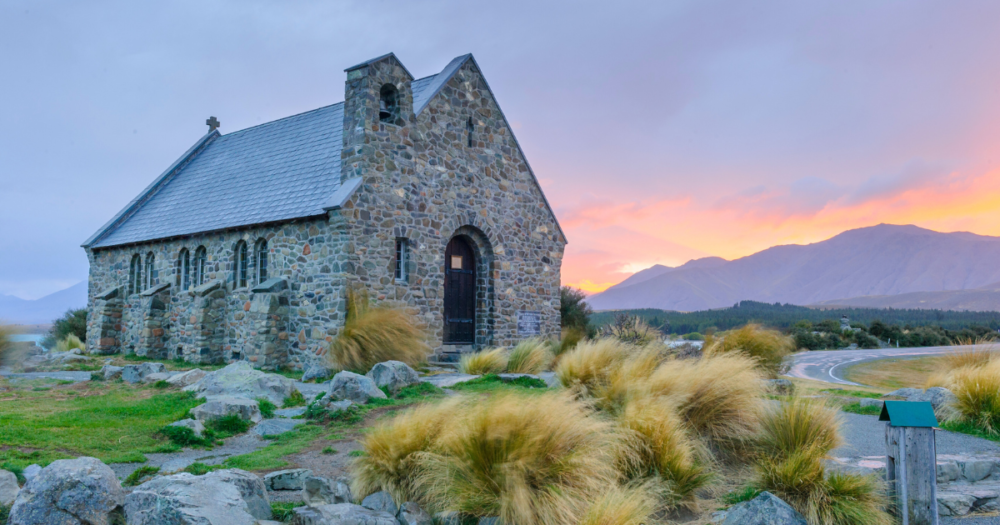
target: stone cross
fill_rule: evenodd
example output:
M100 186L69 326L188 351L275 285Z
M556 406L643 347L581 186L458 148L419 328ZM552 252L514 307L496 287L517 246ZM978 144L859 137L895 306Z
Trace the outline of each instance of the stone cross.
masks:
M206 120L206 123L209 127L210 128L209 132L213 131L218 128L220 127L221 123L213 116L210 117L210 118Z

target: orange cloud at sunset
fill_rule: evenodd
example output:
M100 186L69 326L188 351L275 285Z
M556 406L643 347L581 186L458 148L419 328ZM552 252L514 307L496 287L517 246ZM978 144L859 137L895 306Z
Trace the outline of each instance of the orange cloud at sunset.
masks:
M689 195L679 198L635 200L612 205L609 201L586 201L577 207L557 211L569 241L562 270L563 283L592 293L601 291L643 268L658 264L676 266L690 259L713 255L729 259L739 258L775 245L812 243L824 240L847 230L882 223L911 224L939 231L967 231L984 235L1000 235L1000 169L981 170L977 173L941 172L913 170L895 178L872 180L850 187L839 186L822 180L804 180L773 190L758 188L722 196Z

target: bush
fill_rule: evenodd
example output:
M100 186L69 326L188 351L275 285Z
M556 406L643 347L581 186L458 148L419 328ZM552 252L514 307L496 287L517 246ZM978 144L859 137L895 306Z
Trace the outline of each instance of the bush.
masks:
M630 489L623 489L615 487L611 487L592 504L579 523L583 525L641 525L649 522L649 518L656 508L656 499L647 486L641 486Z
M50 349L54 348L58 342L66 338L70 335L75 335L78 340L86 340L86 334L87 312L86 308L76 309L77 310L70 309L60 318L54 321L51 330L43 340L41 344L45 348Z
M235 414L212 419L206 423L206 427L220 434L220 437L236 435L246 432L250 427L250 423L240 418L240 416Z
M622 312L616 314L611 323L604 327L601 331L601 337L617 339L627 344L641 346L660 338L659 332L649 327L639 316L635 316Z
M423 405L400 414L391 420L377 425L367 432L361 442L364 453L352 465L352 493L357 499L382 490L389 492L396 501L410 501L426 503L423 488L418 479L418 460L420 454L429 450L435 436L448 427L459 402L458 398L446 400L440 403Z
M329 355L335 368L350 370L362 374L370 370L377 363L392 360L400 361L414 367L425 361L430 350L423 340L423 333L415 324L413 318L403 310L386 306L371 307L366 292L351 289L347 294L347 315L344 326L338 336L333 341Z
M1000 361L993 361L984 366L960 368L951 372L947 379L947 385L956 397L954 408L957 413L956 417L958 421L970 424L980 429L985 433L994 437L1000 435Z
M486 350L474 353L463 355L458 366L459 371L466 374L479 375L505 373L508 361L507 352L502 348L496 348L491 350Z
M422 455L420 462L424 473L429 507L435 510L447 509L478 517L498 516L501 523L580 523L590 503L618 484L619 474L615 467L617 460L625 453L611 423L601 418L592 416L586 406L566 394L550 394L529 397L512 392L494 395L485 399L469 399L459 406L457 413L429 452Z
M267 398L261 397L256 398L261 415L265 419L270 419L274 417L274 412L277 408L276 405Z
M586 294L580 290L565 286L560 288L560 307L561 325L563 329L572 328L578 330L585 334L588 329L590 315L593 313L589 305L585 302Z
M288 408L306 405L306 401L302 393L298 390L294 389L290 395L283 400L282 407L284 408Z
M551 365L553 358L553 354L549 351L547 343L539 339L533 338L522 341L511 351L507 360L506 372L511 373L537 374L545 370Z
M626 344L614 338L601 338L580 343L576 348L562 356L556 369L556 375L565 388L578 387L588 391L607 382L608 375L623 362L631 353L635 352L635 347Z
M70 334L56 344L55 351L60 352L66 352L74 349L78 349L85 352L85 345L81 339L75 334Z
M716 355L740 351L756 359L760 367L772 375L776 375L782 363L782 359L794 350L794 342L791 337L784 335L777 331L763 328L759 325L753 324L748 324L743 327L726 333L721 339L715 339L705 350L705 355Z

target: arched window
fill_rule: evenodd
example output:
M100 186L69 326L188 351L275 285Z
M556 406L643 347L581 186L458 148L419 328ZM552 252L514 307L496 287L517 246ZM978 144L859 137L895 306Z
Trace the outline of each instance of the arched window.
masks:
M199 286L205 283L206 276L205 275L207 259L207 249L203 246L201 246L196 249L194 261L194 286Z
M181 290L186 291L190 288L191 281L190 280L190 253L186 248L181 250L178 259L178 270L177 285Z
M240 240L237 244L235 252L234 271L234 288L243 288L247 286L248 282L248 251L246 242Z
M254 259L255 265L255 278L256 284L262 283L268 279L268 251L267 240L261 239L255 244L255 255Z
M131 260L129 271L129 278L127 292L129 295L140 292L141 280L141 257L136 253Z
M156 284L155 257L153 253L149 252L146 257L145 270L145 276L144 289L148 289L152 287Z
M380 90L379 119L381 122L394 123L399 115L398 108L398 92L395 86L387 83L382 86Z

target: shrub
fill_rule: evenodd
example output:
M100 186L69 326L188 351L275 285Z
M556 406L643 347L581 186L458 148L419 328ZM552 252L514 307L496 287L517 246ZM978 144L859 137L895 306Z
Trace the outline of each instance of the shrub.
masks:
M351 467L353 475L352 492L358 499L381 490L388 491L396 501L426 502L417 478L419 453L428 451L435 436L450 426L450 420L459 403L458 398L446 400L437 404L426 404L404 412L389 421L376 425L362 438L363 455L354 454L354 450L349 455L358 457Z
M161 468L147 465L138 468L128 475L122 483L123 486L135 486L141 483L142 478L156 474Z
M236 414L232 414L227 416L211 419L206 423L206 427L225 436L237 435L245 432L249 429L250 423L242 419Z
M790 401L772 405L764 411L760 424L761 429L756 444L761 455L772 458L786 458L799 451L812 448L813 452L822 456L841 444L839 429L841 422L840 417L836 411L819 403L801 398L794 398Z
M545 370L551 365L553 358L553 354L549 351L547 343L537 338L533 338L522 341L511 351L507 360L506 372L511 373L536 374Z
M585 302L586 294L580 290L565 286L560 288L560 308L561 324L562 328L574 328L585 333L588 328L589 320L590 316L593 312L589 305Z
M288 408L306 405L306 400L303 395L298 389L294 389L290 395L283 400L282 407L284 408Z
M212 471L217 467L204 464L200 462L195 462L188 466L183 469L183 472L187 472L196 476L200 476Z
M329 355L334 367L349 370L363 374L377 363L392 360L400 361L414 367L425 361L430 350L423 340L423 333L415 324L413 318L403 310L386 306L371 307L366 292L351 289L347 294L347 314L344 326L339 334L333 341Z
M77 335L73 334L70 334L56 344L55 351L60 352L66 352L75 349L80 349L81 351L85 351L85 345Z
M74 309L67 310L61 318L55 320L51 329L40 345L46 348L50 349L54 348L58 342L64 339L70 335L74 335L80 340L86 340L87 308Z
M277 406L267 398L262 397L258 397L256 399L262 417L266 419L270 419L274 417L274 412Z
M507 352L502 348L496 348L491 350L486 350L479 352L463 355L459 364L458 368L460 372L474 375L497 374L505 372L507 368Z
M587 391L607 382L608 375L625 360L629 355L635 351L633 347L613 338L603 338L580 343L576 348L562 356L556 369L556 374L562 385L568 388L579 387Z
M624 489L616 487L610 487L588 509L579 523L581 525L641 525L649 522L649 518L656 508L656 499L647 486L641 486L630 489Z
M756 359L760 367L771 374L776 375L782 363L782 359L794 350L794 342L792 338L784 335L777 331L763 328L756 324L748 324L743 327L726 333L721 339L714 339L710 345L706 345L705 355L716 355L740 351Z
M557 358L570 350L574 349L586 336L586 332L582 329L575 327L562 328L560 341L556 344L552 345L551 349L553 354Z
M960 368L951 372L947 381L947 385L956 397L953 408L956 412L956 419L962 422L968 423L980 429L988 435L995 436L1000 435L1000 361L994 361L984 366Z
M616 461L625 453L611 423L590 413L585 404L575 401L569 394L551 394L527 397L523 394L510 392L494 395L486 399L472 398L463 403L430 452L420 455L427 497L433 510L454 510L474 516L498 516L501 523L579 523L590 503L618 483L619 474L615 467Z
M641 346L653 341L655 339L659 338L659 332L649 327L639 316L634 316L620 311L620 313L616 313L612 322L601 330L601 336L607 338L614 338L631 345Z

